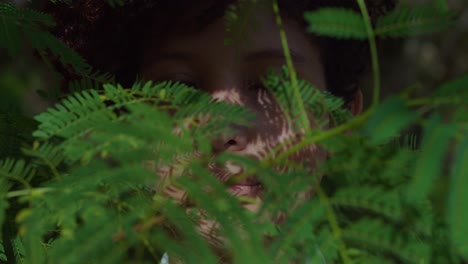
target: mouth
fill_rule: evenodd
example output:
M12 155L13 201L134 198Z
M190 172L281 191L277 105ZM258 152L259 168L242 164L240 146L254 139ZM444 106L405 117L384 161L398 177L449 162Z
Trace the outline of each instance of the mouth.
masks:
M259 195L263 189L263 187L261 183L257 183L259 184L252 185L238 184L231 185L227 188L231 194L235 196L240 196L255 197Z
M235 196L242 196L253 197L258 196L263 189L263 186L256 176L251 176L247 178L242 177L246 175L233 175L227 180L228 189L231 194Z
M245 175L243 168L235 172L231 171L224 166L219 164L210 164L209 168L212 174L219 178L217 179L226 185L230 193L235 196L244 196L253 197L258 195L263 189L263 185L255 175Z

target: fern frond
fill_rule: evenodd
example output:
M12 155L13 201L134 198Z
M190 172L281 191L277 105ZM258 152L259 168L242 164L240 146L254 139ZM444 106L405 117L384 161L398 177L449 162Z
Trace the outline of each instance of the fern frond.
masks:
M69 94L79 92L85 90L100 90L103 84L107 83L111 83L111 84L115 83L115 76L109 73L104 73L97 71L93 71L84 76L80 79L72 81L68 83L68 88L67 93ZM56 97L56 99L63 99L63 95L59 93L60 96Z
M63 151L54 145L49 143L45 143L41 145L36 141L31 149L24 148L22 149L23 153L31 157L35 157L34 164L39 165L45 164L51 171L56 178L60 178L60 174L57 167L63 161L64 157Z
M23 160L4 159L0 161L0 179L16 181L23 182L27 179L31 179L35 172L35 169Z
M383 37L402 37L413 36L430 33L441 31L449 27L453 21L453 14L448 11L441 11L440 9L430 6L422 6L420 7L401 7L394 10L388 14L378 19L375 30L376 36Z
M176 259L181 258L189 262L194 261L200 263L216 263L216 257L210 252L209 245L205 239L201 235L196 233L193 220L179 207L178 207L172 203L167 203L165 206L168 212L168 223L182 233L185 234L187 239L174 240L170 235L165 232L159 232L155 234L154 244L160 246L164 246L168 245L170 249L169 252L169 260L173 255ZM167 241L169 244L162 244L161 241Z
M432 96L435 101L442 99L449 100L445 103L452 104L465 104L468 99L468 74L460 77L446 83L442 85L434 92Z
M329 114L334 124L339 124L348 120L351 116L348 110L343 107L343 100L329 93L320 90L312 84L305 80L298 80L298 90L306 111L311 114L315 120L322 120L326 114ZM296 100L292 95L292 85L287 67L283 67L282 72L279 76L272 71L269 71L262 79L264 86L272 93L282 109L293 121L298 119L301 113L297 107ZM319 123L317 129L323 127Z
M326 209L324 205L320 204L318 200L314 200L306 203L287 215L288 219L287 224L280 226L280 234L271 248L271 252L277 261L286 255L288 257L284 259L290 259L305 254L316 254L316 247L309 247L317 242L317 238L313 235L318 233L317 227L319 223L322 223L325 217ZM300 245L310 245L305 248L300 247Z
M18 54L22 45L22 35L24 28L30 28L30 30L39 30L39 26L52 26L55 24L52 16L39 12L27 9L17 9L14 4L2 2L0 5L0 46L7 49L11 56L14 56Z
M111 119L116 117L112 113L107 110L105 105L96 91L92 90L90 91L84 91L70 96L62 101L64 104L56 104L54 108L49 108L48 111L36 116L35 119L40 122L39 129L32 134L37 138L42 139L48 139L54 136L64 137L67 138L78 134L82 134L95 124Z
M375 253L382 254L382 258L388 254L400 262L407 263L414 263L429 262L430 258L430 249L429 245L412 234L402 234L401 230L398 229L379 220L368 218L364 218L352 224L343 230L343 236L347 242L358 248Z
M7 192L9 191L12 185L11 181L6 177L0 177L0 227L2 227L4 223L6 214L6 211L9 206L9 203L6 197ZM0 237L3 237L3 233L0 228ZM1 256L4 251L3 252L0 248L0 259L1 261ZM4 247L2 245L3 241L0 241L0 247Z
M452 243L452 245L457 253L461 255L464 259L468 259L468 227L466 224L468 209L468 199L466 189L465 187L468 186L468 139L466 136L458 145L454 163L451 169L450 186L450 191L447 203L447 222L450 228L449 233Z
M0 244L0 261L5 262L7 261L7 255L6 257L4 247L1 241Z
M63 263L79 263L83 261L83 255L88 260L100 261L98 263L112 263L121 262L123 255L126 251L127 243L118 243L112 241L113 234L114 236L124 224L128 229L129 223L125 223L126 219L100 205L92 205L89 201L79 214L85 224L75 230L62 230L69 236L54 241L48 250L48 254L52 259L56 259ZM109 254L102 254L107 251Z
M73 81L68 84L68 92L71 94L80 92L86 90L100 90L102 86L100 82L96 81L95 79L87 78L81 78L83 79ZM104 78L110 78L110 82L112 80L112 76L105 75ZM64 99L59 97L58 95L57 99Z
M380 187L368 185L369 186L351 186L353 187L338 190L331 198L331 203L335 206L360 210L365 210L382 216L395 222L400 222L403 212L401 206L400 194L395 191L387 191Z
M245 123L248 111L239 106L216 103L208 95L179 83L160 83L154 85L150 82L145 84L136 84L130 89L125 89L119 85L105 85L101 94L93 90L80 92L70 96L52 108L36 117L36 120L40 122L39 128L33 135L40 139L48 139L55 136L67 139L67 151L71 151L69 148L78 137L90 132L90 128L96 128L104 126L114 127L109 123L121 118L117 112L121 111L134 112L142 115L135 116L135 120L139 120L146 115L138 110L137 105L143 103L154 104L153 108L145 111L152 111L157 110L162 112L153 114L163 119L151 121L151 124L164 125L166 130L170 131L175 125L185 121L187 117L198 118L210 116L210 123L196 125L198 136L205 132L215 133L237 119L241 124ZM74 152L66 152L78 159L77 153L83 153L88 147L96 150L89 141L82 145L73 147ZM128 126L115 129L122 132L132 128ZM226 115L216 115L222 109ZM173 120L168 120L168 115L171 111ZM142 128L141 132L147 132L148 128ZM161 127L154 127L155 131L161 130ZM165 137L169 140L170 136L168 133ZM124 118L133 118L128 115ZM160 115L166 113L164 118ZM163 120L168 121L163 124ZM174 143L178 140L173 139Z
M427 198L442 169L443 161L451 139L455 133L455 127L442 123L440 116L434 114L428 121L425 128L422 143L421 152L418 159L414 165L414 169L412 179L407 191L407 197L408 201L415 202L417 203Z
M322 36L333 37L343 39L358 39L362 40L367 39L368 34L367 33L364 21L360 14L351 10L339 8L320 8L319 10L305 13L304 17L309 24L308 31Z
M220 229L216 230L218 234L228 239L229 246L242 251L244 255L236 256L241 263L247 263L253 258L262 263L267 263L269 258L264 251L259 251L253 250L263 243L262 239L255 227L248 223L250 219L246 217L247 212L240 205L235 198L227 192L224 185L215 177L211 177L206 168L202 165L194 162L190 167L190 170L196 178L196 180L185 177L180 178L180 182L184 188L193 199L195 204L205 212L207 216L216 218L212 219L219 223ZM206 192L207 186L210 191Z
M168 115L148 106L139 105L128 107L132 113L128 117L124 122L114 122L111 120L102 123L94 127L93 132L88 136L86 140L80 139L75 140L66 144L65 149L68 159L75 160L89 161L98 155L104 158L111 153L113 158L118 162L122 159L127 161L134 160L135 162L143 160L154 159L169 160L174 156L177 151L189 152L194 151L190 143L174 134L173 129L174 123ZM140 150L140 154L136 155L131 158L125 158L129 152ZM153 125L146 125L149 123Z
M22 242L19 236L18 236L12 240L12 245L14 253L16 263L25 263L25 257L24 259L25 254L25 250Z
M392 97L383 102L376 110L374 114L367 123L364 130L371 144L377 144L385 142L397 136L401 130L413 123L416 119L417 115L406 107L404 101L396 97Z
M33 48L37 49L45 60L47 56L47 52L51 53L53 57L55 57L67 68L71 67L76 74L87 77L92 74L92 69L90 65L85 61L83 57L77 53L71 48L64 43L48 32L36 29L37 28L24 28L23 31L24 35Z

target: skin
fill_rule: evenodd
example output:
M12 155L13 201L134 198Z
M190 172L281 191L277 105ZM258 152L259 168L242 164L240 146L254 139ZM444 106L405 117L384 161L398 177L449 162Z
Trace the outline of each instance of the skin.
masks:
M234 133L212 139L213 153L228 152L260 159L264 158L273 148L291 138L300 139L302 133L293 130L286 120L273 96L265 89L260 86L259 76L264 75L269 68L279 72L285 63L278 28L271 11L262 9L254 19L255 30L250 31L246 39L235 45L225 45L224 40L231 37L226 33L223 19L216 20L200 32L189 34L174 34L162 39L154 39L147 51L141 72L142 78L156 81L169 80L184 82L203 90L216 99L243 106L251 110L256 116L252 126L247 127L233 126ZM299 77L308 81L321 90L327 89L319 48L311 36L305 34L303 28L294 21L285 19L284 24L295 67ZM325 151L316 145L312 144L291 157L292 160L304 163L312 171L317 162L327 159ZM255 177L251 177L230 187L231 194L239 196L247 196L261 200L261 190ZM215 175L224 181L243 172L243 168L229 162L223 169L212 168ZM362 109L362 96L360 91L349 106L352 113L357 115ZM212 233L215 223L206 220L201 222L203 233ZM168 195L180 200L186 195L179 190L169 186ZM257 211L257 207L245 204L246 209ZM317 123L311 118L311 124ZM289 148L291 143L283 148Z

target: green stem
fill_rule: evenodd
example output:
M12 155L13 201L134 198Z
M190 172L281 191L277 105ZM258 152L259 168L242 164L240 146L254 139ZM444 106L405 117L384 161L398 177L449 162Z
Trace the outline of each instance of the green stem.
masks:
M11 198L23 196L28 196L41 195L43 194L55 190L52 188L34 188L36 189L30 188L32 189L19 190L15 191L11 191L6 194L6 198Z
M342 232L337 220L337 219L330 201L319 185L317 187L317 193L321 202L325 205L327 212L327 219L330 225L331 230L334 238L336 238L336 242L338 243L338 250L342 260L344 264L352 263L352 261L348 255L346 250L346 246L342 239Z
M290 76L292 86L293 90L293 95L297 104L297 106L300 112L300 120L301 122L300 127L305 129L307 132L310 128L310 124L304 104L300 94L298 82L296 72L293 63L288 43L287 38L283 25L282 19L280 14L278 5L277 0L272 0L273 9L277 24L279 28L279 32L283 50L284 56L285 54L286 63Z
M407 105L411 107L418 106L429 106L434 107L446 105L453 105L460 104L463 102L463 98L457 97L445 97L435 98L427 97L423 97L421 98L417 98L407 101Z
M375 35L370 17L364 0L356 0L359 6L363 17L366 29L368 36L368 40L370 48L372 64L373 80L373 98L371 108L375 108L379 103L381 86L380 69L378 55L376 42Z
M356 127L360 125L366 121L372 112L372 109L369 110L346 123L329 130L320 133L316 135L307 136L301 141L276 157L275 160L281 160L285 159L289 156L301 150L305 147L313 143L315 143L343 133ZM265 158L265 162L269 162L269 160Z

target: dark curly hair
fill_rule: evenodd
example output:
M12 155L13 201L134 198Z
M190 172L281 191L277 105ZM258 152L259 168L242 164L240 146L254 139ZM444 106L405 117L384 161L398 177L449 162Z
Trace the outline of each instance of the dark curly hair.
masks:
M192 25L188 30L193 32L202 29L214 20L223 16L228 5L236 2L236 0L201 0L196 2L203 3L205 8L195 15L190 10L194 0L127 0L124 6L112 8L103 0L76 0L71 4L50 4L46 9L57 19L57 25L53 32L58 37L81 54L94 68L115 74L118 82L128 85L134 81L141 62L143 46L149 39L147 32L151 32L151 35L163 38L172 32L179 30L182 26L187 31L187 25ZM327 84L329 91L347 101L351 101L357 88L358 79L366 68L369 60L369 55L366 41L346 40L340 40L323 37L317 37L321 51ZM316 10L321 7L341 7L359 10L355 0L279 0L280 9L284 15L297 21L306 26L303 16L304 11ZM373 21L379 16L394 8L396 0L367 0L369 12ZM73 72L62 71L66 79L73 79Z

